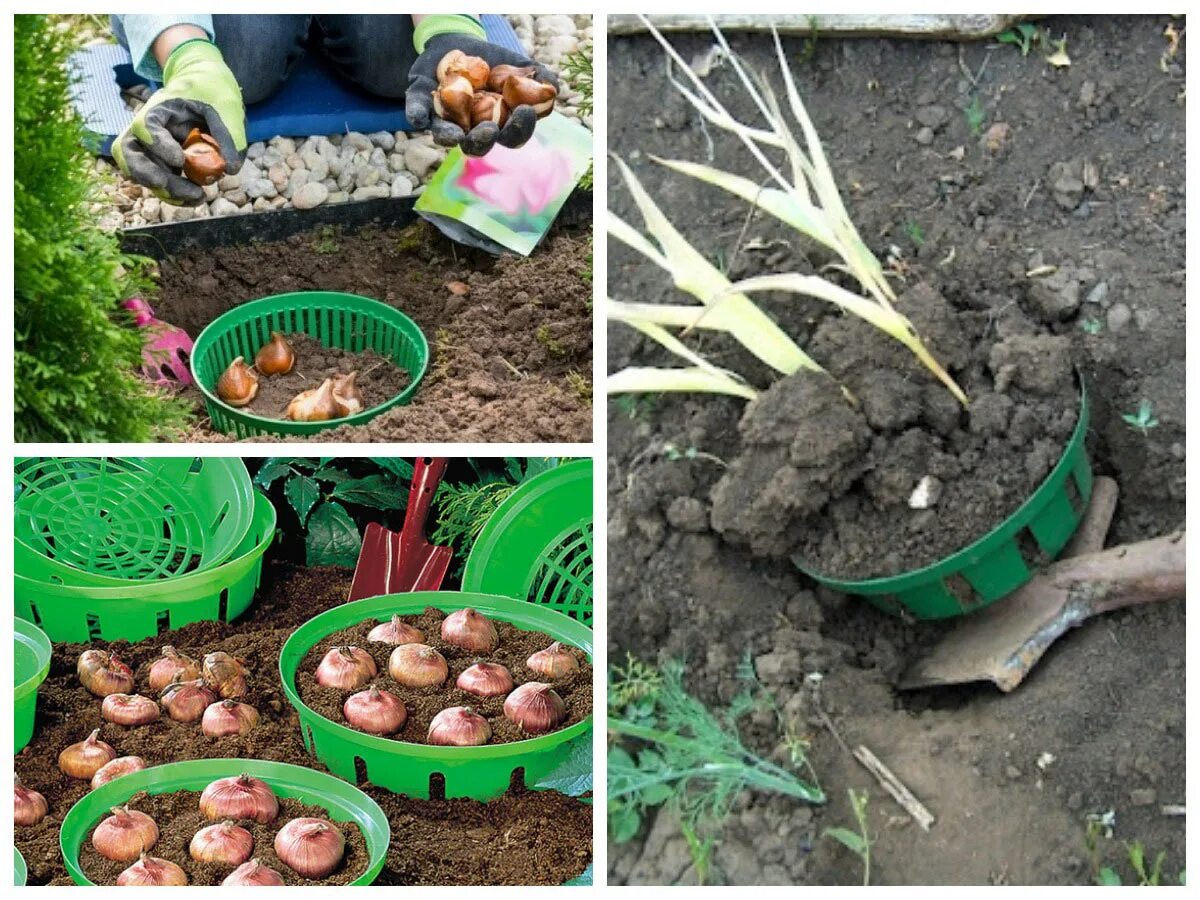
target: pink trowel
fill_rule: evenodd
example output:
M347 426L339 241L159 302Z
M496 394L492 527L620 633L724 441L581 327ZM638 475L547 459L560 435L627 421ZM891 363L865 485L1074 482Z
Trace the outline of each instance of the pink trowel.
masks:
M190 371L189 362L193 347L193 341L183 330L157 319L148 303L140 297L132 297L123 302L123 307L131 312L138 327L143 330L143 373L153 383L165 386L178 386L191 385L193 381Z

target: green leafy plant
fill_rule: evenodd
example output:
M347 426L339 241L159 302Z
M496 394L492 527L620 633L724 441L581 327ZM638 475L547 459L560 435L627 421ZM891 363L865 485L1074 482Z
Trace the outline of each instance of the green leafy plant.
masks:
M857 824L857 831L842 827L824 828L823 835L840 843L860 857L863 867L863 886L870 886L871 842L868 827L868 811L869 795L865 790L860 792L850 788L847 792Z
M361 476L353 475L345 469L346 461L325 457L320 459L285 457L273 457L264 461L253 482L266 491L281 479L283 494L298 519L305 536L306 563L311 566L326 565L355 566L362 540L358 526L346 506L401 512L407 505L408 486L413 474L412 465L403 460L391 458L371 458L379 471Z
M824 803L824 792L787 769L761 757L745 747L739 735L738 721L762 701L753 685L736 698L727 710L715 711L687 693L681 684L685 665L679 660L668 661L659 669L630 657L624 667L612 666L609 673L608 720L609 739L608 770L609 831L615 842L628 841L637 833L648 810L664 807L677 816L690 850L696 875L702 884L709 876L711 851L736 798L746 789L773 792L811 803Z
M188 418L188 406L139 377L143 338L120 302L151 290L150 260L122 253L119 235L101 230L89 208L97 194L97 183L88 170L95 160L84 148L85 130L72 110L67 60L74 47L69 30L57 28L42 15L19 15L14 18L13 154L14 286L13 326L14 366L21 388L14 392L14 435L19 442L139 442L178 437Z
M964 109L964 115L970 132L973 136L977 137L981 135L983 130L983 125L986 118L986 114L979 96L975 95Z
M581 96L577 108L581 117L591 116L593 112L593 45L589 41L574 52L564 57L561 70L574 90L578 91ZM579 181L579 186L590 191L593 186L593 167L590 165Z
M660 394L648 393L644 394L624 394L616 396L612 402L628 419L633 420L646 418L653 412L661 398Z
M753 78L735 55L719 28L712 26L717 43L768 127L739 122L647 18L641 18L689 84L672 79L675 89L696 109L707 123L736 135L765 172L765 183L685 160L652 159L665 167L731 193L834 252L841 262L835 266L854 278L864 294L855 293L819 275L771 274L733 283L682 236L621 158L613 160L638 208L650 239L610 211L607 220L609 234L666 271L677 287L699 301L700 306L606 301L607 317L634 327L689 364L682 368L628 367L608 377L608 393L679 391L723 393L754 400L758 393L741 375L716 366L688 346L670 329L686 334L696 328L726 333L778 374L789 375L803 369L819 373L826 371L746 295L761 291L782 291L817 297L861 318L907 347L964 405L967 397L921 341L910 321L891 306L896 297L878 260L861 239L846 210L818 136L801 98L777 32L773 34L788 107L804 139L795 136L778 98L765 77ZM786 176L766 153L781 150L787 159Z
M919 248L923 246L925 239L924 231L918 222L909 220L902 224L902 230L915 247Z
M1154 416L1151 400L1143 398L1140 402L1136 412L1122 415L1122 419L1131 427L1140 431L1145 435L1153 428L1158 426L1159 422Z
M1085 845L1090 859L1094 882L1101 886L1122 886L1125 882L1116 867L1102 863L1103 849L1101 839L1112 839L1111 814L1107 816L1089 816L1085 834ZM1165 851L1161 851L1149 860L1142 841L1124 842L1125 857L1135 878L1131 883L1140 886L1162 886L1163 870L1167 855ZM1181 869L1176 879L1181 886L1186 883L1186 871Z
M1090 335L1098 335L1103 329L1103 322L1097 319L1088 318L1080 321L1080 328Z
M1036 26L1030 23L1021 23L1016 25L997 36L996 40L1000 43L1014 45L1020 50L1022 56L1027 56L1034 43L1038 38L1039 32Z
M590 729L571 741L566 758L550 773L541 779L534 787L539 790L553 790L570 797L584 797L592 792L594 779L593 752L592 753L593 733ZM590 886L593 882L593 867L590 863L581 874L565 884L568 886ZM590 803L590 798L583 801Z

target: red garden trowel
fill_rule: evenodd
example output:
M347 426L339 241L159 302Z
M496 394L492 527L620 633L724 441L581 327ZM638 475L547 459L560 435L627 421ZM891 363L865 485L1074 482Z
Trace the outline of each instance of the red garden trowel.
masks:
M188 362L193 349L193 341L183 330L157 319L148 303L140 297L133 297L124 301L122 306L133 314L135 323L143 331L143 373L153 383L165 386L185 386L193 383Z
M425 535L425 527L430 505L447 466L447 458L416 458L414 470L404 522L400 532L391 531L376 523L369 523L366 528L347 602L385 594L418 591L435 591L440 588L452 556L452 548L435 546L429 543Z

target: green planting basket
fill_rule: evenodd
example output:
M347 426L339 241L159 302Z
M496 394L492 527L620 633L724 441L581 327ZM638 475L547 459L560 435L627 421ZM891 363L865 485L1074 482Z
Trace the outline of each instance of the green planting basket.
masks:
M19 574L14 577L14 597L16 616L41 626L53 641L84 643L94 639L138 641L198 621L233 621L249 607L261 578L263 555L275 536L275 508L264 496L254 493L254 513L251 525L229 561L210 570L153 582L130 582L120 587L79 586L37 581Z
M385 862L390 839L390 826L384 813L372 799L352 785L330 775L300 766L256 759L204 759L167 764L142 770L120 777L88 793L73 806L64 818L60 831L60 844L67 871L77 885L92 885L80 866L79 852L94 826L109 813L112 807L123 805L136 794L143 791L153 795L183 791L201 791L214 780L247 773L267 783L280 798L295 798L303 803L324 807L331 822L354 822L363 833L369 853L368 869L351 885L369 885L377 877Z
M306 706L300 698L296 686L297 669L309 650L329 635L370 619L388 620L393 614L419 614L429 606L447 612L470 607L496 620L508 622L522 630L541 631L592 656L592 632L587 627L555 611L506 597L475 593L430 591L378 596L339 606L318 615L296 630L280 652L280 673L287 698L299 713L304 745L332 772L350 781L368 781L393 792L419 798L430 798L432 777L442 776L446 798L465 797L487 801L508 791L514 772L522 770L525 784L531 787L556 768L569 754L571 739L589 730L592 716L556 732L526 740L475 747L447 747L408 743L370 735L329 720Z
M36 715L37 691L49 672L52 649L50 640L44 632L31 622L18 618L14 622L14 752L19 753L32 739Z
M14 847L14 886L25 886L27 879L27 867L24 859L19 850Z
M517 487L488 520L471 549L461 582L464 590L508 596L553 608L590 626L593 616L593 466L590 458L566 463L536 476Z
M1089 422L1089 403L1081 380L1081 400L1077 425L1058 463L1037 490L1010 516L997 527L969 546L934 564L891 577L857 581L830 579L810 569L802 559L793 560L799 569L822 584L845 593L860 595L884 611L925 620L949 618L968 614L1005 597L1031 579L1038 561L1026 558L1021 547L1034 548L1050 562L1060 554L1079 525L1091 496L1093 477L1086 449L1086 438Z
M401 312L378 301L353 294L330 292L298 292L278 295L240 305L212 321L196 339L191 359L192 373L206 400L206 406L214 429L242 438L261 434L306 435L342 425L362 425L390 408L410 402L428 368L429 354L427 340L415 322ZM272 330L287 334L303 333L327 346L358 353L370 349L389 359L408 373L411 382L402 392L383 403L344 418L320 422L296 422L260 416L225 404L215 393L217 379L238 355L252 362L258 350L268 341Z
M212 569L228 560L250 528L254 508L252 483L244 462L235 458L176 457L134 458L88 457L19 458L15 463L14 546L15 571L33 580L66 585L126 586L131 582L164 581Z

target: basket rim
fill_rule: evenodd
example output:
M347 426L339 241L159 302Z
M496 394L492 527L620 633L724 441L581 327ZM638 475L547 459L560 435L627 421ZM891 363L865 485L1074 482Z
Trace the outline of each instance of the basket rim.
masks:
M1012 538L1045 504L1065 479L1074 464L1074 456L1083 444L1090 425L1090 412L1088 396L1082 373L1077 372L1080 395L1079 411L1075 427L1052 470L1018 508L993 528L964 547L928 565L889 576L858 580L840 580L824 576L808 566L798 557L793 557L792 562L800 571L824 585L843 592L876 595L909 591L957 572L1001 543Z
M52 643L44 631L35 624L19 617L14 617L14 639L31 648L37 661L37 667L35 673L14 685L14 701L19 701L38 688L48 675L52 657Z
M548 616L563 620L553 625L574 636L562 640L585 652L590 662L593 656L592 631L581 623L554 609L499 595L462 591L425 591L381 595L343 604L318 614L296 629L279 652L279 671L285 694L300 716L302 726L313 720L325 731L345 741L394 755L458 762L498 759L542 751L554 747L587 731L593 724L594 712L577 723L550 733L518 741L472 747L449 747L392 740L352 729L321 714L304 703L295 687L295 679L304 656L318 643L329 635L348 626L344 622L347 610L354 609L353 624L361 623L381 612L395 612L411 606L417 613L431 606L445 612L470 607L520 627L506 613L518 618L539 619Z
M363 295L337 291L296 291L271 295L239 304L211 321L200 333L194 342L189 365L194 382L204 396L206 404L211 404L226 416L258 430L274 434L305 434L343 425L361 425L391 408L408 400L415 394L428 371L430 360L428 340L417 322L402 311L379 300ZM207 348L229 329L233 317L250 313L261 307L260 315L276 311L282 304L291 303L293 308L304 306L315 307L311 299L315 296L343 298L361 311L382 319L397 318L415 334L420 364L417 371L409 373L411 382L402 392L382 403L349 416L320 422L296 422L260 416L229 405L222 400L205 384L198 371L196 361Z
M96 819L89 818L85 808L100 805L100 815L142 790L152 794L203 789L195 787L196 783L247 773L274 786L279 785L310 792L321 791L321 799L314 805L322 805L334 821L354 821L363 833L369 849L373 837L383 845L371 851L366 870L351 885L370 885L384 866L391 839L390 821L377 803L358 787L331 774L291 763L251 758L206 758L172 762L129 773L87 793L73 804L61 821L59 843L66 869L77 885L94 885L79 866L78 852L86 833ZM361 819L351 813L344 819L333 818L329 795L349 792L353 801L339 797L338 812L345 813L354 806ZM85 832L78 837L68 842L68 830ZM213 767L224 770L224 774L212 774L209 770Z

